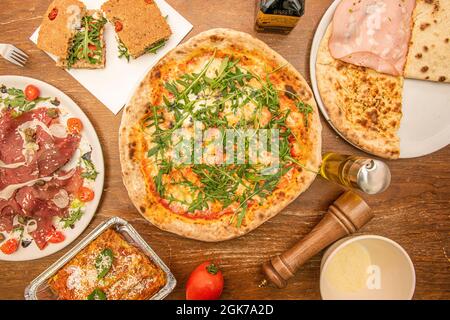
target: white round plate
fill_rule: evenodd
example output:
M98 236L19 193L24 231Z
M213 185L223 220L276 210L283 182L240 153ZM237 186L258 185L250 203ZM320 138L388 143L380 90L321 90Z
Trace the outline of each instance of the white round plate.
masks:
M96 169L99 173L95 181L94 188L95 197L94 200L86 204L85 212L79 221L76 222L73 229L68 228L64 230L65 241L55 244L50 243L41 251L33 241L27 248L19 247L18 251L10 255L6 255L0 252L0 260L11 261L23 261L36 259L44 257L63 249L76 239L85 229L92 219L98 206L103 189L104 179L104 161L101 146L95 130L88 118L72 99L58 89L51 85L39 80L27 77L17 76L0 76L0 85L3 84L8 87L14 87L24 89L28 84L32 84L38 87L41 92L41 96L48 97L57 97L70 114L80 119L84 125L83 134L91 145L92 149L91 157Z
M403 115L398 133L400 140L400 158L412 158L426 155L436 151L446 146L450 143L450 84L408 79L405 78L403 92L402 111ZM328 27L332 20L336 8L340 0L335 0L325 13L316 31L312 44L310 60L310 71L313 90L319 107L323 115L330 125L341 137L354 146L366 152L368 152L347 140L345 136L335 128L328 115L320 96L316 76L316 62L318 50L322 39Z

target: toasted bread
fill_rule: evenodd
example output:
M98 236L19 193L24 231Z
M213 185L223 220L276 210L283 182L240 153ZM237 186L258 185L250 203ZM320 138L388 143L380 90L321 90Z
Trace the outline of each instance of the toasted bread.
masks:
M40 49L55 55L60 59L65 59L71 44L71 39L76 32L76 28L80 23L81 17L85 15L86 9L84 4L77 0L54 0L49 6L43 18L39 33L37 45Z
M103 4L101 8L105 13L108 19L115 25L120 24L122 30L115 29L119 39L128 50L129 53L134 59L146 53L147 49L160 42L169 38L172 33L170 28L166 20L162 15L158 7L155 2L140 0L109 0Z

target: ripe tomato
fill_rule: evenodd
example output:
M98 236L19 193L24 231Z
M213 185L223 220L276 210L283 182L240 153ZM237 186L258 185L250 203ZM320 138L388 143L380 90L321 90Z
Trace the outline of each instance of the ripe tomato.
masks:
M90 57L93 57L94 53L97 49L97 46L93 44L88 44L88 47L91 52L88 53L89 58Z
M48 13L48 17L50 20L54 20L57 16L58 14L58 10L57 8L53 8L49 14Z
M16 239L13 238L6 241L6 242L1 245L0 249L4 254L8 254L8 255L13 253L17 250L19 245L19 241Z
M123 24L119 21L115 21L115 30L116 32L120 32L123 28Z
M86 202L92 201L94 198L94 191L89 188L81 186L78 192L78 196L81 201Z
M48 239L47 241L50 243L59 243L64 241L65 239L65 238L64 234L60 231L56 230L52 230L47 237Z
M69 118L67 121L67 127L69 132L73 134L78 134L82 131L83 127L83 125L80 119L76 118Z
M25 94L25 96L28 101L32 101L39 97L40 93L40 91L36 86L32 85L27 85L24 92Z
M207 261L197 266L194 270L190 275L186 285L186 300L217 300L221 295L223 289L224 281L223 277L222 272L215 264L209 261Z

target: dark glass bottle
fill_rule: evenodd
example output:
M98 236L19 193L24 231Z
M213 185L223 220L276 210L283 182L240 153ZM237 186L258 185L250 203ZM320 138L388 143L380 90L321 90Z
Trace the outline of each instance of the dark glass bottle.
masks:
M271 32L287 34L296 26L300 18L304 14L305 6L305 0L256 0L256 13L255 30L259 32Z

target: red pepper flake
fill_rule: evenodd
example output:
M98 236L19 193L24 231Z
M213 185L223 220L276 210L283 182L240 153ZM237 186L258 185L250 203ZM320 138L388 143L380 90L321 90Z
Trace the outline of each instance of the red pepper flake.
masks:
M123 28L123 24L119 21L115 21L115 30L116 32L120 32Z
M49 14L48 15L49 20L53 20L57 17L58 13L58 9L57 8L53 8Z
M146 0L144 1L148 4L153 4L153 0Z

